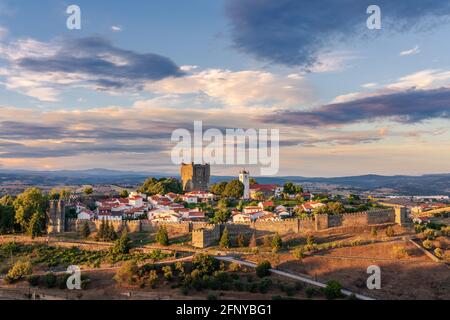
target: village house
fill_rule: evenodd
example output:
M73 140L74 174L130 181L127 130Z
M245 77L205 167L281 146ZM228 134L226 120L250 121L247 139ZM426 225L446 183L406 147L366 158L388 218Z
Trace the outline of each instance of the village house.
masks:
M296 207L296 209L300 209L300 210L305 212L309 214L313 213L314 210L321 207L326 206L324 203L318 202L310 201Z
M252 184L254 185L250 185L250 196L253 200L257 194L261 193L267 198L274 196L275 197L279 197L283 191L283 188L275 184Z

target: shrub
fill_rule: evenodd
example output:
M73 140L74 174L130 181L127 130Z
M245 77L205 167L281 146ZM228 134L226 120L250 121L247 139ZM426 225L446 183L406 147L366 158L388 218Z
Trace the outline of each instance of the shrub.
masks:
M270 275L270 269L272 268L270 262L268 261L264 261L260 263L259 263L256 268L256 273L258 277L262 278Z
M308 246L313 246L315 244L315 240L313 235L308 235L306 239L306 242Z
M283 244L280 236L277 232L273 238L271 243L272 247L275 251L277 251L281 249Z
M296 248L292 253L292 254L296 259L301 260L305 257L304 256L303 249L301 248Z
M442 228L441 231L444 236L450 237L450 226L446 226Z
M409 255L406 249L402 246L394 246L392 249L393 256L398 259L405 258L409 256Z
M125 284L129 284L129 285L133 284L135 275L137 274L138 270L138 269L137 265L135 261L126 261L117 271L114 277L114 280L120 285Z
M429 250L433 249L433 242L429 240L424 240L422 244L424 248Z
M40 280L40 276L36 275L31 275L29 276L28 276L27 280L30 285L30 286L35 287L37 287L39 284Z
M237 291L242 291L244 287L243 283L239 280L235 280L233 283L234 287Z
M324 295L325 293L326 298L330 300L335 299L342 297L342 295L341 291L342 287L340 283L337 281L333 280L328 282L326 287L323 289Z
M385 234L386 234L387 237L393 237L395 236L395 232L393 227L391 226L389 226L386 230Z
M258 284L258 288L259 292L263 294L267 293L271 285L272 285L272 281L270 279L266 278L264 279L262 279Z
M377 234L377 229L374 227L372 227L371 232L371 236L376 237L378 233Z
M13 283L17 281L22 279L24 277L32 274L32 266L30 262L18 261L13 266L8 272L5 278L6 282Z
M214 273L215 271L219 270L220 265L219 261L215 258L209 255L205 254L199 254L194 256L193 261L193 268L199 270L201 275L206 275L204 274L210 275Z
M316 289L312 287L309 287L305 289L305 293L307 298L310 299L316 294Z
M171 281L173 278L172 268L169 266L164 266L162 269L163 274L165 279L169 281Z
M238 263L234 263L234 262L230 264L229 267L229 271L232 272L236 272L240 271L241 268L239 264Z
M226 227L225 230L224 230L219 244L221 248L230 248L230 243L228 230Z
M430 229L426 229L423 233L423 234L426 238L428 240L434 240L436 238L435 231L436 230Z
M168 233L166 228L164 227L160 227L156 236L156 241L160 244L164 246L168 246L170 242L169 239Z
M217 296L213 294L210 294L207 296L207 300L218 300Z
M155 289L159 278L156 270L151 270L149 273L148 284L151 288Z
M56 286L57 282L57 278L51 271L44 276L44 280L45 284L48 288L54 288Z
M435 256L439 258L439 259L443 259L444 257L444 251L440 248L436 248L434 251Z
M263 239L263 246L266 247L271 247L271 241L270 236L266 235Z
M128 238L128 233L125 228L120 238L115 243L113 248L112 249L112 253L115 254L128 254L131 247L131 241L129 237Z

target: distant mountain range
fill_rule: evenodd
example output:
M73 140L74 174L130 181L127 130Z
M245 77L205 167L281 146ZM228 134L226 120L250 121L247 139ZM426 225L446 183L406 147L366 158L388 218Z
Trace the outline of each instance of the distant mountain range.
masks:
M363 191L376 191L387 190L391 193L406 195L450 195L450 174L431 174L419 176L406 176L402 175L394 176L368 175L359 176L324 178L318 177L311 178L295 176L277 177L267 177L257 178L259 183L276 183L282 185L287 181L302 184L319 188L324 187L339 189L344 189L348 188ZM9 184L14 183L28 185L61 185L104 184L137 185L143 183L150 175L157 178L177 175L143 172L121 171L102 169L91 169L87 170L38 171L16 170L0 170L0 184ZM213 176L210 182L225 181L236 178L229 176Z

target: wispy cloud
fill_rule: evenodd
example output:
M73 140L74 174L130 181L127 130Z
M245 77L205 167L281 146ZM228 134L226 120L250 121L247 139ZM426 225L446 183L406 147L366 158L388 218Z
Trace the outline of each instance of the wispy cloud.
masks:
M400 52L399 55L401 56L405 56L414 55L420 53L421 50L420 50L419 46L415 46L414 48Z
M123 30L122 27L114 25L112 27L111 25L111 30L114 32L121 32Z

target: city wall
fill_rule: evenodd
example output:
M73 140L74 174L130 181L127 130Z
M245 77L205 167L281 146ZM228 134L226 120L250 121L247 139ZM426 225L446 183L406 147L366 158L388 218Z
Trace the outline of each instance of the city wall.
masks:
M219 225L215 225L199 222L187 222L157 223L146 220L132 221L114 221L110 223L118 233L125 228L131 233L138 232L144 232L155 233L161 226L166 228L170 236L175 236L186 235L192 233L192 246L203 248L218 242L223 231L226 227L231 237L243 234L248 238L254 233L258 236L277 233L281 235L307 233L314 232L331 228L348 227L361 227L380 224L399 223L399 217L404 216L404 209L400 208L392 208L383 210L337 215L317 215L311 218L299 219L289 219L278 221L257 221L249 223L230 223ZM79 220L69 220L67 224L67 231L79 231L84 222ZM100 220L88 221L91 231L98 231L101 222Z

